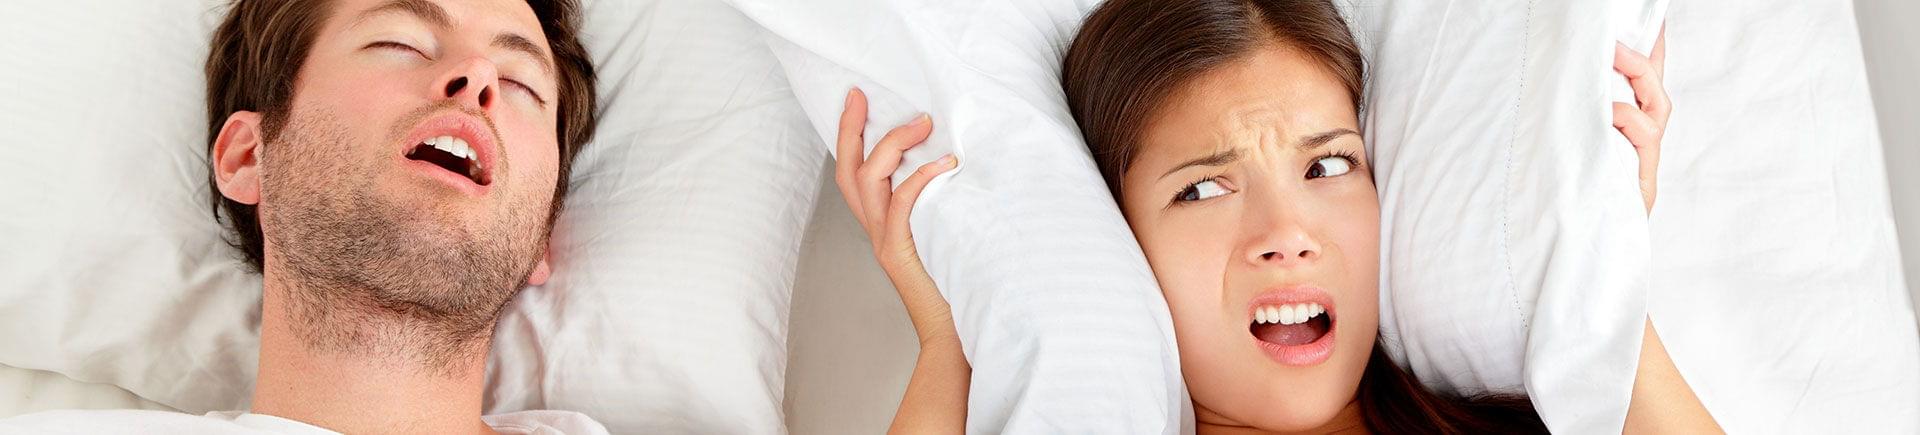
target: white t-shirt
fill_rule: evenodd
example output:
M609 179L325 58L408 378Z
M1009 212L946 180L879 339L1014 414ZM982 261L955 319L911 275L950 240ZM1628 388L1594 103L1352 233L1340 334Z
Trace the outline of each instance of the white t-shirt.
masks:
M29 414L0 420L0 434L85 434L112 433L238 435L339 435L335 431L285 418L237 411L213 412L199 416L182 413L146 410L57 410ZM537 410L484 416L483 421L501 434L527 435L604 435L609 433L602 425L583 414L569 411Z

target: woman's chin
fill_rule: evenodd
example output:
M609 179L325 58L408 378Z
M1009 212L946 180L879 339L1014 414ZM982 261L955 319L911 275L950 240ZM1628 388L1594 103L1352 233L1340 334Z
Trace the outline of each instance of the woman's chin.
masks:
M1342 391L1329 385L1313 385L1299 389L1300 383L1260 382L1269 386L1265 391L1249 392L1242 397L1217 399L1216 407L1196 401L1195 408L1199 423L1205 426L1254 428L1264 432L1293 433L1308 432L1327 427L1351 402L1350 391ZM1334 396L1347 396L1347 400L1338 400ZM1291 385L1296 388L1287 388L1283 385Z

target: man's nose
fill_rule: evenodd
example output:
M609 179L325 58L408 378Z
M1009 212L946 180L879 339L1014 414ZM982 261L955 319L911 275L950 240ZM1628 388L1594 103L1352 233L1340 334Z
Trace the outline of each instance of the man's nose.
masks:
M499 83L497 67L489 60L479 56L461 63L451 69L445 77L438 81L441 94L444 98L453 99L461 106L483 112L489 112L497 98Z

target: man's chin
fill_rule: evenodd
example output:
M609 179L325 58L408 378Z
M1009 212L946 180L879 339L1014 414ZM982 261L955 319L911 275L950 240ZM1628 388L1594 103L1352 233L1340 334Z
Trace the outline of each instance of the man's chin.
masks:
M359 313L342 319L357 319L412 325L437 337L484 337L507 302L517 293L531 269L537 244L515 237L490 235L486 220L470 218L478 214L461 212L462 205L423 201L384 207L359 208L353 215L317 217L281 230L299 234L275 246L279 257L291 260L284 270L294 284L292 291L315 293L298 299L314 305L314 313Z

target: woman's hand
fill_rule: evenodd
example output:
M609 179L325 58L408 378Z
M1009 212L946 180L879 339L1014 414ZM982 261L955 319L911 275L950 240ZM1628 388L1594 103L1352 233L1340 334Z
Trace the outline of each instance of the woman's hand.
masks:
M1642 346L1623 433L1630 434L1655 433L1724 433L1678 371L1649 317L1644 325ZM1648 57L1617 44L1614 68L1629 79L1638 104L1614 103L1614 125L1635 147L1639 157L1639 178L1646 209L1650 214L1657 192L1657 172L1661 143L1672 107L1662 83L1664 70L1664 29Z
M918 168L895 189L891 184L891 177L899 166L905 151L925 141L933 130L930 118L923 114L908 124L894 129L878 141L872 153L863 157L867 104L864 94L857 89L850 91L839 126L835 180L845 200L871 240L876 259L895 286L919 337L920 349L915 368L888 433L929 433L956 434L964 432L971 371L958 339L950 309L920 261L909 226L909 215L919 194L933 178L956 167L957 161L952 154Z
M863 93L856 89L850 92L839 125L835 181L852 212L872 241L874 256L895 286L921 341L953 338L956 334L949 306L941 295L919 259L909 224L909 215L918 196L933 178L955 167L957 161L950 155L920 167L894 190L891 183L892 175L900 165L905 151L928 139L933 127L930 118L923 113L908 124L894 129L880 139L870 155L863 157L867 102Z
M1639 179L1646 210L1650 213L1657 193L1657 173L1662 139L1667 126L1672 107L1663 85L1664 67L1664 29L1656 41L1651 56L1642 55L1617 42L1614 69L1627 77L1636 97L1638 105L1616 102L1613 106L1613 124L1635 147L1639 157Z

